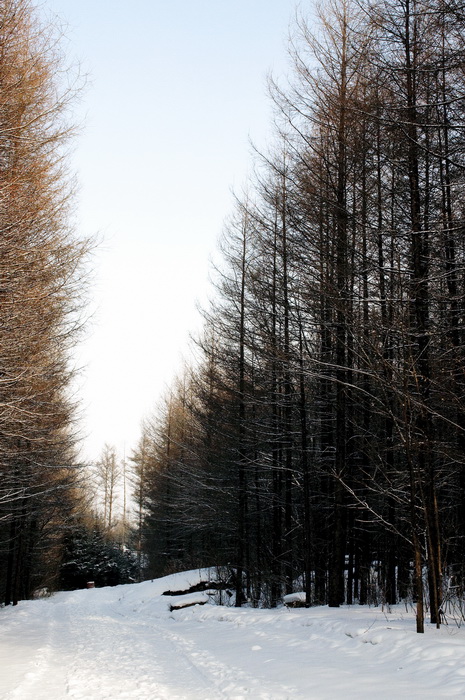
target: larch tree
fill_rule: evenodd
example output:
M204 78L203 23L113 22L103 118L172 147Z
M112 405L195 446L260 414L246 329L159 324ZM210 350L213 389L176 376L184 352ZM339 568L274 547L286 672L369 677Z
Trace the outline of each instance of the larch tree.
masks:
M113 445L105 444L102 450L101 456L96 465L96 478L99 485L100 499L103 504L103 517L104 529L106 533L110 533L116 524L115 511L115 507L118 497L118 488L121 484L122 468L117 454L116 449Z
M58 562L64 525L73 513L73 490L76 486L74 408L68 392L72 375L69 353L81 326L80 315L83 273L82 264L89 242L76 240L70 225L70 208L73 183L67 172L66 146L72 132L68 124L68 106L75 90L59 78L65 75L55 29L41 25L36 10L28 0L5 0L0 3L0 276L0 322L2 330L0 345L0 467L2 475L1 498L1 550L3 596L6 604L30 595L34 587L42 582L53 585L53 561Z
M323 5L317 27L300 20L292 42L293 78L285 90L270 82L276 114L277 148L257 161L255 176L243 201L238 200L222 241L223 263L216 272L216 297L205 313L205 337L199 341L200 361L181 392L177 386L156 430L159 465L150 516L182 542L177 560L171 547L164 564L198 560L205 565L228 562L236 574L236 603L276 605L286 591L305 588L306 604L377 603L409 598L417 605L417 631L424 630L424 601L428 601L433 625L442 622L443 577L454 574L464 587L465 496L463 374L464 275L464 209L462 200L465 147L463 136L464 71L463 14L457 5L436 0L385 0L363 3L347 1Z

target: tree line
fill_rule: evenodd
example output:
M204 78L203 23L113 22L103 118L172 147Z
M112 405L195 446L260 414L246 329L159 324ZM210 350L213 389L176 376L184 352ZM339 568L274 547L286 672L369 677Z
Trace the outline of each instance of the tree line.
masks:
M75 401L71 391L74 372L70 358L71 349L79 336L82 322L84 263L91 243L74 235L72 225L73 179L68 170L67 152L72 129L69 110L78 76L67 70L56 29L42 20L37 10L29 0L0 0L0 486L0 601L6 605L31 596L37 587L57 587L65 534L75 523L82 504L79 466L76 455L77 434Z
M174 384L158 413L146 421L132 458L137 476L138 532L146 576L198 565L230 566L235 576L236 604L276 605L284 594L303 588L307 605L381 602L392 603L409 598L417 604L417 631L422 632L426 604L433 624L441 624L446 579L460 594L464 588L465 520L464 207L465 17L462 5L454 0L327 0L313 21L298 17L291 38L292 75L285 87L270 78L269 89L274 111L275 139L270 151L256 154L254 176L237 202L223 234L213 300L204 311L204 334L196 340L196 360Z

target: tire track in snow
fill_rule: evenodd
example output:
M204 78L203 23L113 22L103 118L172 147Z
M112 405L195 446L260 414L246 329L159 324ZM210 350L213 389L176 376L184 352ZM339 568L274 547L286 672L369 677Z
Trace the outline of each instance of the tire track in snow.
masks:
M267 683L238 668L221 661L213 654L179 633L175 633L172 628L178 626L175 617L146 618L143 609L127 610L127 606L113 603L93 609L91 597L84 613L85 625L80 624L73 634L80 637L79 652L70 674L68 696L76 700L113 698L133 698L139 700L160 700L166 698L170 700L238 700L254 698L254 700L290 700L297 697L293 688ZM111 688L111 694L106 695L106 688ZM116 683L116 672L120 676Z
M168 640L159 627L132 616L127 617L108 606L95 606L90 596L76 596L76 603L72 605L49 602L43 609L36 608L24 631L29 644L20 648L28 652L19 663L13 678L14 687L7 689L1 700L47 700L54 698L77 700L215 700L224 696L218 694L196 666L180 656L180 649Z
M36 626L29 626L27 633L27 637L31 645L36 642L38 646L34 649L29 657L25 655L23 661L25 667L25 671L19 681L18 685L5 695L5 700L12 700L16 698L22 700L29 697L33 697L37 700L41 697L37 690L43 686L53 653L53 643L55 632L55 620L49 615L49 608L44 606L43 610L44 616L41 620L41 624Z
M205 679L192 668L186 668L172 644L167 644L157 625L149 625L143 620L123 615L112 606L93 611L91 606L86 610L82 610L81 621L69 620L71 634L75 641L76 656L68 674L67 695L74 700L113 700L117 699L150 700L207 700L211 688L205 683ZM185 692L185 687L190 688L188 697Z
M288 686L277 687L275 683L267 689L263 679L258 679L246 672L233 666L226 664L204 649L200 649L192 642L181 636L167 630L163 628L162 633L172 642L189 661L199 669L204 676L216 689L216 694L207 700L215 700L222 697L232 700L242 700L246 698L254 698L254 700L293 700L297 697L296 690Z

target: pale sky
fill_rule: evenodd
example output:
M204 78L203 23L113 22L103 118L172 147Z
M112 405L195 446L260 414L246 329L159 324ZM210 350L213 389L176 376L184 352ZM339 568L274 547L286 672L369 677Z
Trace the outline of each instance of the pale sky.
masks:
M98 233L103 240L94 256L94 282L91 290L93 319L76 357L84 367L78 387L82 407L83 459L97 460L106 441L128 455L139 437L141 420L152 411L182 365L182 357L187 351L189 332L200 326L195 301L204 299L208 289L209 257L214 253L223 222L232 209L232 187L240 191L252 162L249 138L264 149L271 133L271 106L266 94L266 77L269 71L282 77L289 66L286 51L288 28L294 14L295 0L124 0L43 0L44 11L61 18L66 36L65 49L71 61L79 60L90 81L75 111L84 128L76 143L74 165L80 185L77 214L78 231L85 235Z

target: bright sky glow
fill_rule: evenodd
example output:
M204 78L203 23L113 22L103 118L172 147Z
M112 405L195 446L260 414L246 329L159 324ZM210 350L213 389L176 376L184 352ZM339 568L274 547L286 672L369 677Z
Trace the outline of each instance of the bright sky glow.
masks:
M295 0L133 0L131 4L117 0L44 0L44 11L61 20L66 38L65 48L71 61L79 60L90 81L77 110L77 119L85 125L77 143L74 164L79 177L78 228L84 235L98 233L103 241L94 257L93 320L76 360L84 366L80 389L83 413L84 459L97 459L105 441L129 452L136 445L141 419L150 413L182 364L182 354L186 352L189 332L200 325L195 303L206 298L210 257L232 204L231 188L240 189L251 163L249 138L263 148L270 134L271 108L266 93L266 76L269 71L282 76L287 69L286 38L294 12Z

